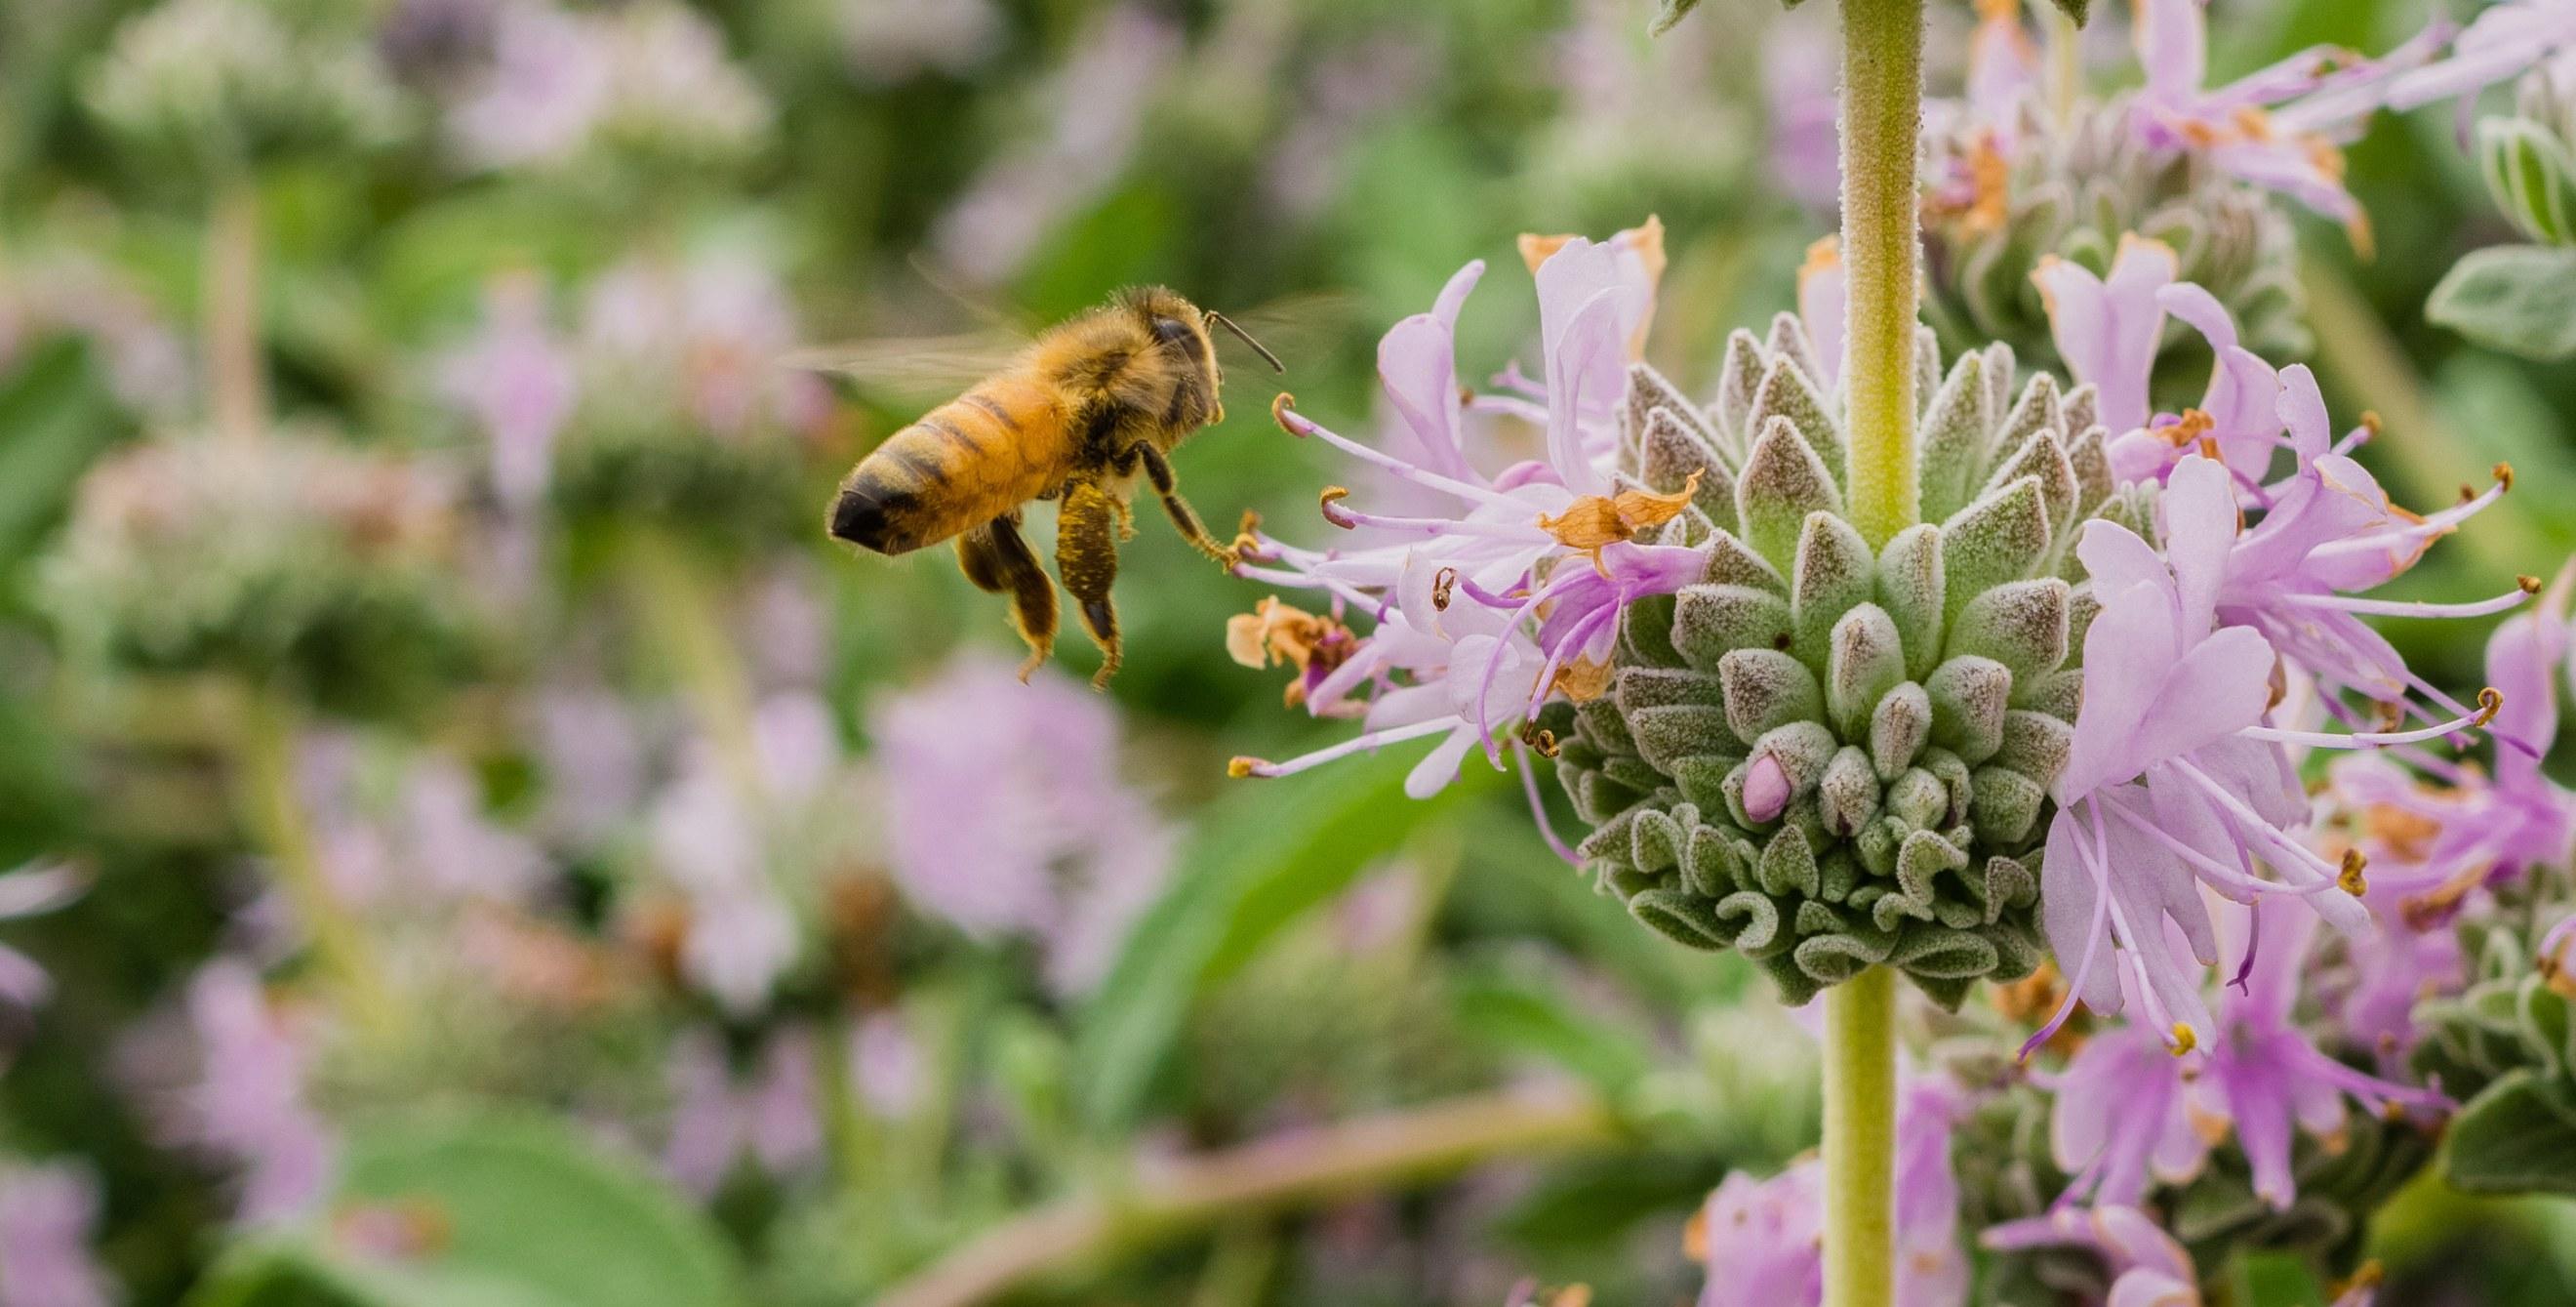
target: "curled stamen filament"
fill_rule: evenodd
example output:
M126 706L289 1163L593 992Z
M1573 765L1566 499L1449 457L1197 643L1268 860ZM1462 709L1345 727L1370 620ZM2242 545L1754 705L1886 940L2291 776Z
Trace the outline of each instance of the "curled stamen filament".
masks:
M2252 727L2240 732L2244 737L2290 745L2321 748L2372 748L2419 743L2485 727L2501 707L2502 695L2491 687L2481 691L2476 712L2413 730L2342 733L2294 730L2269 727Z
M1403 479L1460 497L1519 509L1525 505L1498 492L1426 470L1373 448L1351 440L1307 418L1293 408L1293 398L1283 392L1273 406L1274 420L1294 436L1319 438L1339 450L1365 462L1384 469Z
M1451 719L1435 718L1430 720L1364 734L1323 749L1281 762L1239 756L1228 762L1228 775L1239 779L1248 777L1275 778L1294 774L1331 761L1389 744L1440 733L1455 728Z
M2435 618L2467 618L2491 615L2517 607L2532 595L2536 588L2518 587L2484 600L2458 603L2382 600L2336 594L2294 594L2283 596L2281 602L2292 605L2333 610L2360 615Z

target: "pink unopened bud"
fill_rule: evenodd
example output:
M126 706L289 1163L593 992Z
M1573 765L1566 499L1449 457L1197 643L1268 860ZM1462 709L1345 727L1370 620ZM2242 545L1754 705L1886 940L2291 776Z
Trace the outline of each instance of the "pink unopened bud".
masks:
M1774 754L1764 753L1755 759L1747 774L1743 790L1743 805L1747 817L1758 823L1766 823L1778 818L1787 805L1791 794L1791 782L1783 766Z

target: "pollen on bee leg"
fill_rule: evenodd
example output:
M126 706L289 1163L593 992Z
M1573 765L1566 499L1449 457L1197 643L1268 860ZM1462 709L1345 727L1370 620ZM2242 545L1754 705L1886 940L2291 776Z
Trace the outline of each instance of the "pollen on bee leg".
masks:
M2341 890L2357 898L2364 896L2368 890L2368 884L2363 872L2367 864L2367 857L2359 849L2347 849L2343 854L2336 883Z
M1552 759L1558 756L1561 746L1554 731L1538 726L1534 721L1524 724L1518 735L1519 740L1541 756Z
M2493 686L2481 688L2477 696L2478 711L2471 721L2472 727L2483 728L2490 724L2501 710L2504 701L2501 692Z

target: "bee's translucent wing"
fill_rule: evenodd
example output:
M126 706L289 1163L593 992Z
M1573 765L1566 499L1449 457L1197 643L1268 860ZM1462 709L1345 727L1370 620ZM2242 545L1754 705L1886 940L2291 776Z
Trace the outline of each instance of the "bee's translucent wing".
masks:
M781 364L794 369L829 373L846 378L861 391L893 398L924 399L953 395L1006 368L1026 346L1026 339L1004 330L988 329L934 337L858 341L811 347L784 356Z
M1355 337L1364 301L1356 292L1327 290L1294 294L1275 299L1240 313L1226 311L1223 316L1284 363L1289 374L1320 364ZM1221 330L1214 335L1221 356L1231 369L1248 365L1267 373L1268 367L1250 349Z

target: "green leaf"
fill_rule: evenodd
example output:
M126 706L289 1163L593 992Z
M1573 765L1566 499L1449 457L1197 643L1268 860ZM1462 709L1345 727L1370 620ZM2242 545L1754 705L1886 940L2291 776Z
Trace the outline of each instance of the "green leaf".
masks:
M329 1210L337 1214L375 1206L428 1217L436 1230L417 1257L360 1255L319 1229L292 1232L228 1256L190 1300L190 1307L275 1307L334 1304L350 1307L620 1307L649 1301L660 1307L727 1307L740 1301L736 1266L718 1234L686 1203L640 1166L606 1151L556 1120L521 1112L477 1109L433 1111L380 1120L353 1131Z
M2241 1257L2237 1266L2238 1300L2256 1307L2324 1307L2325 1294L2314 1273L2300 1256L2284 1252L2252 1252Z
M2523 1068L2499 1078L2463 1108L2450 1124L2445 1140L2444 1175L2455 1187L2471 1193L2490 1194L2540 1192L2576 1194L2576 1107L2561 1100L2546 1081Z
M1454 998L1461 1024L1471 1034L1504 1051L1535 1054L1574 1073L1614 1100L1623 1095L1656 1066L1656 1055L1638 1032L1601 1019L1599 1012L1580 1010L1563 983L1498 968L1463 979Z
M2478 250L2464 257L2437 285L2426 305L2427 319L2453 329L2474 342L2523 357L2547 361L2576 356L2576 249L2515 245Z
M0 557L22 558L64 510L74 487L93 459L115 433L118 424L108 421L101 396L84 362L84 349L75 342L62 342L34 354L0 390L0 490Z
M1403 778L1417 760L1417 750L1402 750L1287 779L1245 783L1203 823L1181 857L1173 885L1134 927L1101 990L1079 1019L1075 1047L1078 1100L1088 1122L1108 1127L1132 1120L1173 1048L1192 1004L1207 988L1234 972L1296 916L1347 886L1363 866L1393 850L1414 828L1508 779L1474 764L1436 799L1418 802L1403 794Z

